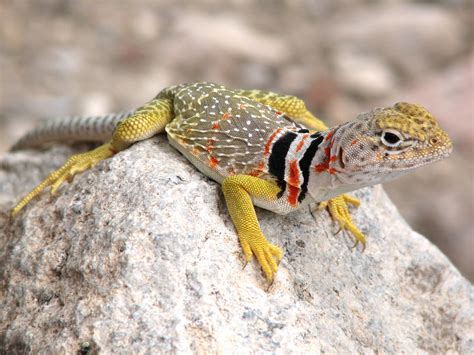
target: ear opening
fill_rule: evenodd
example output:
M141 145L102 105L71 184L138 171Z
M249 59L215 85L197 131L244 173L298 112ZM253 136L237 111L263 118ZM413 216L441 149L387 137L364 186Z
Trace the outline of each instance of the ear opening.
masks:
M345 168L345 164L343 160L343 154L344 152L342 147L340 147L337 156L338 161L340 165L340 167L344 169Z

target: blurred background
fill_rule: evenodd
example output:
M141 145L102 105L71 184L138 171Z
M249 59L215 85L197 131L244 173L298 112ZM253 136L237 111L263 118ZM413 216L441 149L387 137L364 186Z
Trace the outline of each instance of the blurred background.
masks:
M314 113L331 125L346 121L376 106L390 105L398 101L418 102L427 107L454 139L455 151L450 159L424 168L384 186L412 227L432 240L470 280L474 281L473 182L473 100L474 96L473 3L467 0L422 1L394 0L381 2L370 0L276 0L260 1L238 0L230 1L208 0L183 1L145 0L0 0L0 156L6 153L10 145L41 118L77 114L98 114L128 110L144 103L168 85L201 80L218 82L231 87L264 89L301 96Z

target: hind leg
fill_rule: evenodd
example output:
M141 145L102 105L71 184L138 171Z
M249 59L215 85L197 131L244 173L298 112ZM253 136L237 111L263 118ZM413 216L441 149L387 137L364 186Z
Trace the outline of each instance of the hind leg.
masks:
M55 193L64 181L71 181L75 175L91 168L99 162L112 156L118 152L125 149L133 143L139 141L149 138L154 135L163 131L167 123L171 122L172 116L172 101L169 99L155 99L135 111L133 115L118 123L113 133L111 141L106 143L91 151L74 155L70 157L62 167L51 173L37 186L29 193L12 209L11 213L14 218L30 201L41 193L46 188L51 186L51 194Z

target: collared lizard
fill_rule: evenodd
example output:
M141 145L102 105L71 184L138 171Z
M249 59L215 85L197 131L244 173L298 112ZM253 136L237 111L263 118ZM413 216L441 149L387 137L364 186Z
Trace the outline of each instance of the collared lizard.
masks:
M141 107L128 113L95 117L80 117L48 121L22 138L12 149L35 147L49 141L101 141L106 143L91 151L71 156L62 167L52 173L18 203L12 210L13 217L46 188L50 186L53 195L65 181L136 143L166 130L170 144L180 152L202 173L221 184L228 210L236 229L247 262L255 255L267 279L272 282L282 256L281 249L267 241L260 228L253 205L281 214L286 214L312 202L321 202L321 207L327 207L333 219L339 223L341 229L348 230L365 248L365 236L354 224L349 213L348 203L358 206L360 201L344 193L366 186L377 184L394 178L408 171L448 156L452 149L452 144L446 132L441 129L431 114L419 104L398 103L391 107L377 108L359 115L353 120L330 129L307 110L303 101L293 96L282 95L267 91L230 89L220 85L202 82L174 86L164 89L152 100Z

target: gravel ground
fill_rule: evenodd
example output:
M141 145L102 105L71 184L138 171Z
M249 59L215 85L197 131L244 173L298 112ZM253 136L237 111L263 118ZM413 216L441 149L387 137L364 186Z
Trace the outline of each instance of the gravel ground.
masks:
M431 110L455 140L455 151L451 159L423 169L386 186L391 197L414 228L430 238L444 251L470 280L474 280L473 245L473 128L472 105L473 90L472 13L468 1L409 1L395 0L378 4L368 0L338 1L228 1L202 0L190 2L141 1L68 1L64 0L12 1L2 0L0 4L0 152L5 152L14 141L44 117L74 114L97 114L128 109L142 104L167 85L198 80L214 81L235 87L263 88L302 96L312 110L331 125L345 121L374 106L390 104L400 100L420 102Z

